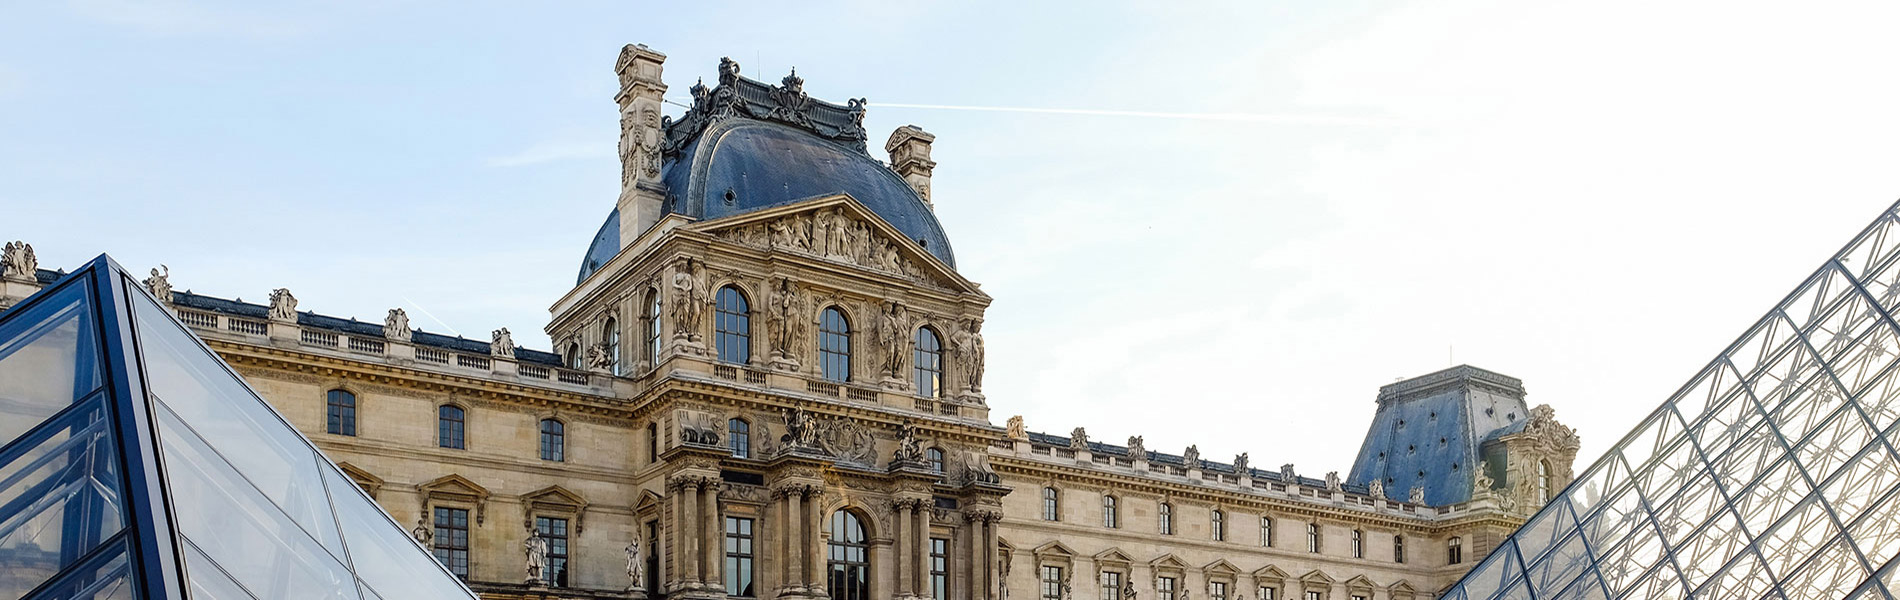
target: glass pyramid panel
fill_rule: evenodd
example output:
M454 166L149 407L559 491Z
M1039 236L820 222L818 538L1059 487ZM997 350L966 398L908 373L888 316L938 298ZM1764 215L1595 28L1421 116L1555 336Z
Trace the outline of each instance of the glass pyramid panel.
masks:
M1598 597L1821 598L1892 598L1900 553L1900 403L1900 322L1900 204L1892 206L1663 404L1443 596L1450 599Z
M232 600L297 597L330 600L359 600L367 598L474 599L469 592L211 352L107 258L102 257L0 316L0 566L0 597L34 599L185 598Z

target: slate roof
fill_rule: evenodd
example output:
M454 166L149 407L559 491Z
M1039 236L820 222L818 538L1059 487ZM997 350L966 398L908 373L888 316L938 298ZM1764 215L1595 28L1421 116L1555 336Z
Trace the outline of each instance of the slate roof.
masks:
M177 306L261 320L269 318L269 306L185 292L174 291L172 300ZM352 318L343 318L309 312L299 312L298 324L303 327L331 331L350 335L381 338L383 325L379 322L365 322ZM491 342L425 332L418 329L414 331L411 341L415 345L472 354L488 355ZM560 357L554 353L517 347L516 358L518 362L563 367Z
M1031 443L1066 448L1071 444L1071 437L1035 432L1026 432ZM1146 459L1151 463L1172 466L1187 467L1186 458L1180 455L1148 450ZM1128 457L1128 447L1091 441L1087 443L1091 453ZM1233 464L1202 459L1200 467L1205 471L1224 474L1237 474ZM1249 476L1256 480L1283 481L1281 474L1276 470L1250 468ZM1371 493L1366 485L1342 482L1342 490L1362 495ZM1310 487L1325 487L1325 480L1296 475L1299 484Z
M1481 453L1484 442L1522 427L1529 417L1522 381L1466 364L1381 387L1378 407L1347 481L1362 485L1383 477L1390 494L1404 495L1413 487L1424 487L1426 504L1438 506L1469 501L1475 479L1474 469L1483 465Z

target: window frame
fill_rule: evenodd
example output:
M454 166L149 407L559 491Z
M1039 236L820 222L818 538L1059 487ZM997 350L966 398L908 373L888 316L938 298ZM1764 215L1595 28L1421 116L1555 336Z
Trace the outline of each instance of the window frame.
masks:
M326 391L326 433L357 437L357 420L358 406L356 394L348 389L334 388Z
M1225 512L1219 508L1213 508L1210 513L1210 518L1211 540L1218 542L1225 541L1226 533Z
M1156 591L1158 600L1176 600L1179 586L1177 578L1172 576L1156 576Z
M624 361L621 355L621 345L620 332L616 318L608 316L602 326L605 351L611 362L610 371L614 376L620 376L625 374L623 367Z
M933 327L927 325L917 328L913 336L912 382L918 396L929 398L942 398L944 391L943 347L941 335Z
M719 288L715 295L715 347L717 360L724 363L742 365L751 364L752 357L750 303L744 291L735 284L729 284Z
M931 588L932 600L949 600L949 539L932 537L928 540L930 544L929 555L929 575Z
M1052 486L1044 486L1042 494L1042 516L1044 521L1053 522L1061 522L1060 501L1060 491L1056 488Z
M1315 554L1322 553L1323 545L1323 532L1320 525L1316 522L1309 522L1307 525L1307 536L1308 552Z
M572 553L572 531L570 519L563 517L554 517L535 515L534 520L536 536L544 538L548 545L548 550L543 566L541 577L545 585L552 587L568 587L569 565ZM560 524L558 533L554 531L556 523Z
M1063 565L1044 564L1039 566L1038 583L1039 596L1040 600L1066 600L1062 590L1067 571Z
M431 512L433 537L431 541L431 555L450 572L466 581L470 568L470 534L469 517L470 509L456 506L431 506ZM455 545L455 531L461 531L460 546ZM460 527L455 526L458 511L460 518ZM460 571L458 571L454 561L459 557ZM448 517L448 523L444 524L444 516Z
M1363 530L1357 529L1352 529L1350 535L1352 557L1356 559L1363 559L1365 552L1365 542Z
M1103 527L1111 529L1119 529L1119 511L1118 498L1111 494L1103 494Z
M540 419L537 428L539 435L540 459L544 461L557 462L565 462L565 422L551 417ZM553 431L549 431L552 424Z
M1101 570L1100 575L1100 584L1102 591L1101 600L1123 600L1122 588L1124 580L1124 574L1118 571L1110 570Z
M871 552L870 534L863 518L846 509L840 509L832 513L830 534L826 539L826 590L832 600L870 600ZM852 560L853 550L858 550L857 555L862 559ZM851 579L853 570L858 577L854 586ZM836 589L840 583L851 588L844 590Z
M753 518L729 515L724 517L723 545L722 549L724 560L724 583L727 597L757 597L755 588L757 559L756 554L757 523Z
M748 459L752 458L750 443L750 422L743 418L734 417L729 420L727 425L728 449L731 457L741 459Z
M647 293L642 319L645 357L648 363L648 368L655 368L659 364L661 356L661 317L663 313L660 296L657 290L649 289Z
M1394 548L1393 559L1396 564L1405 564L1405 537L1401 534L1395 534L1393 537L1393 550Z
M1260 521L1260 546L1269 548L1273 547L1274 537L1274 520L1271 516L1263 515Z
M936 474L941 475L945 473L945 452L940 448L936 447L926 448L926 458L932 472Z
M1175 533L1173 514L1173 508L1171 502L1164 501L1159 504L1157 512L1158 526L1160 535L1174 535Z
M824 308L820 313L818 340L818 356L821 378L832 383L847 383L852 381L853 373L853 333L850 317L840 306L832 305Z
M466 450L467 408L453 403L446 403L438 406L438 447L442 448ZM452 419L448 413L451 410L455 411ZM453 444L450 438L453 433Z
M1447 540L1447 565L1453 565L1462 564L1463 560L1462 543L1462 538L1459 536L1453 536Z

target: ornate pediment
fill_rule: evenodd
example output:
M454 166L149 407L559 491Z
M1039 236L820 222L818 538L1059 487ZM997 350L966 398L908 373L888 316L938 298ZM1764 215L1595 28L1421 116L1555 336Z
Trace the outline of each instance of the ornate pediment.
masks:
M567 515L574 519L576 534L581 531L588 502L578 494L559 485L553 485L525 495L521 499L528 509L525 516L524 527L533 527L533 517L541 513L554 513Z
M1105 563L1125 567L1133 562L1132 558L1117 548L1110 548L1094 555L1093 559L1099 564Z
M418 486L422 502L422 514L427 515L432 504L439 502L448 502L474 505L478 525L485 520L486 501L492 494L485 488L462 476L455 474L449 474Z
M1058 541L1051 541L1035 548L1032 553L1038 556L1045 557L1061 557L1066 558L1075 556L1076 553L1065 545Z
M1335 579L1319 570L1313 570L1304 575L1299 578L1303 584L1319 584L1330 585L1336 582Z
M1222 574L1231 576L1239 574L1241 571L1231 563L1224 559L1219 559L1203 567L1203 571L1212 574Z
M1266 582L1270 581L1275 582L1283 581L1289 577L1286 572L1272 565L1268 565L1254 571L1251 575L1258 581Z
M838 195L802 202L794 205L707 222L697 227L715 236L742 246L808 256L904 279L952 292L977 292L976 287L937 260L914 241L910 240L847 195Z

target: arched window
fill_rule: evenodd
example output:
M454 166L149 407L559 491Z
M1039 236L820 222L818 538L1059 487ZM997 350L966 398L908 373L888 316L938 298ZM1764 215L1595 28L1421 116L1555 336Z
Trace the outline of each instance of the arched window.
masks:
M438 411L438 442L440 447L460 449L465 448L465 413L462 408L452 405L441 405Z
M1224 512L1217 508L1212 510L1211 515L1211 529L1213 541L1224 541L1225 537L1225 525Z
M933 473L941 474L944 473L945 463L945 455L942 449L933 447L926 450L927 460Z
M539 424L540 438L540 456L541 460L560 462L564 461L564 425L561 421L554 419L542 419Z
M733 286L728 285L719 290L716 297L715 340L719 359L724 362L739 364L748 364L750 356L749 304L740 290Z
M1536 496L1540 505L1549 503L1552 498L1552 470L1548 461L1539 459L1536 464Z
M654 290L649 290L646 299L644 312L642 316L644 350L649 366L655 366L659 364L661 349L660 337L662 308L659 293Z
M1107 528L1119 528L1118 500L1115 496L1109 495L1103 495L1103 525Z
M1453 537L1448 540L1447 546L1448 554L1448 564L1454 565L1462 563L1462 539L1459 537Z
M1350 536L1352 556L1355 558L1364 558L1364 535L1362 530L1354 529L1351 533L1351 538Z
M1059 491L1052 487L1045 487L1043 490L1043 519L1046 521L1060 521Z
M851 380L851 330L850 325L844 313L836 307L828 307L823 311L820 323L819 348L821 374L824 379L836 382L845 382Z
M749 424L745 419L734 418L729 420L728 427L728 438L731 455L735 458L751 458L750 449Z
M353 393L342 389L332 389L327 394L327 433L352 436L356 435L356 399Z
M1170 503L1162 502L1159 506L1158 512L1159 520L1159 533L1163 535L1173 535L1174 531L1173 522L1172 507Z
M607 357L611 362L611 372L615 375L623 375L620 336L620 332L616 319L609 317L603 325L603 338Z
M579 342L570 342L565 351L563 357L563 364L568 368L578 370L585 368L582 363L583 359Z
M938 334L928 326L917 329L915 336L913 368L913 376L916 392L920 396L931 398L941 397L943 385L942 345Z
M1401 564L1405 562L1405 538L1401 535L1395 535L1393 539L1394 547L1394 562Z
M868 538L864 527L856 515L843 509L832 514L828 548L829 596L835 600L868 600L869 549Z
M1307 540L1309 553L1320 553L1322 544L1321 532L1319 524L1315 523L1308 523L1306 527Z

